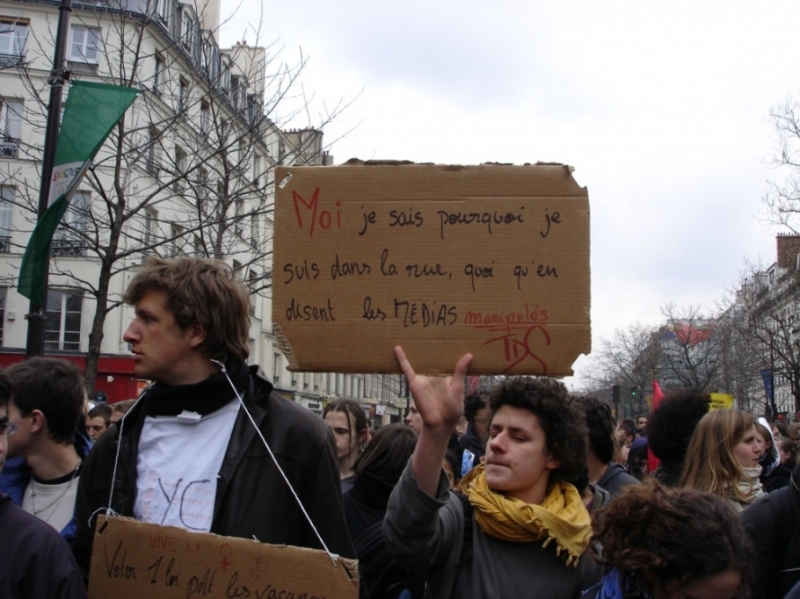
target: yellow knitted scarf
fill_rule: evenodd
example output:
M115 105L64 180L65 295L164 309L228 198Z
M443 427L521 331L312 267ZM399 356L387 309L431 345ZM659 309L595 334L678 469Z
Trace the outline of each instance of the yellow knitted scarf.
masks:
M556 554L561 556L563 550L567 565L577 566L579 559L589 544L592 533L591 518L574 485L557 481L550 484L545 497L541 505L534 505L515 498L511 498L490 489L487 484L483 464L468 473L461 482L461 487L473 506L476 521L485 534L501 540L515 542L535 542L544 540L543 546L547 546L552 540L556 545Z

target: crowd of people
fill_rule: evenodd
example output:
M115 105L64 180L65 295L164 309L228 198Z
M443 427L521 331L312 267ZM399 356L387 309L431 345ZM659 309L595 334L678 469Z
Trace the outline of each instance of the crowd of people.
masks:
M124 336L134 356L136 376L153 382L138 399L88 410L81 371L69 361L35 357L0 372L0 532L0 598L85 598L95 527L109 514L155 524L319 550L360 561L360 597L374 599L431 599L503 597L618 599L768 599L800 597L800 468L795 467L800 424L771 423L740 410L711 410L708 395L692 390L672 390L651 413L621 422L596 396L572 396L561 382L545 377L508 377L488 389L464 390L471 354L457 361L452 377L418 374L401 347L394 350L412 395L404 422L372 428L360 403L345 398L329 401L321 417L278 395L258 367L248 366L249 313L247 288L222 263L198 258L153 259L136 272L124 296L135 315Z

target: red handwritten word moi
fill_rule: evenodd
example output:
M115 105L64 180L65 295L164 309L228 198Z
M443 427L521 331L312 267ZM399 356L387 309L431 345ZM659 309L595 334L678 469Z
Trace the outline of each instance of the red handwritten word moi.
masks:
M547 363L532 351L531 346L536 340L543 341L545 346L550 346L550 336L544 324L527 322L529 323L497 325L479 325L474 328L485 329L490 333L502 333L485 341L484 345L501 342L505 361L510 364L503 370L503 375L509 372L529 358L540 366L542 375L547 375Z
M333 225L334 219L333 213L329 210L325 210L319 211L320 205L320 188L316 187L309 202L307 201L296 191L292 191L293 200L298 227L303 230L306 224L309 223L309 237L313 238L315 230L317 226L324 230L328 229ZM335 208L336 227L341 229L341 213L340 211L341 203L338 199L334 204ZM301 213L302 207L305 207L305 213ZM303 220L304 215L311 218Z

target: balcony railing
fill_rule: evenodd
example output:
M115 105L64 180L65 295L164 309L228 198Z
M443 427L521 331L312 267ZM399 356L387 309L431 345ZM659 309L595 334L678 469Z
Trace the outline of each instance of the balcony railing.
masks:
M14 140L7 139L0 141L0 154L4 157L16 158L18 156L19 142Z
M85 254L86 248L82 240L76 239L56 239L51 240L51 254L55 256L84 256Z
M11 236L0 236L0 253L11 253Z
M0 68L9 68L17 66L22 65L24 57L20 54L4 54L0 53Z
M67 60L67 66L68 70L75 74L92 75L97 75L98 69L98 65L96 64L83 61L77 61Z

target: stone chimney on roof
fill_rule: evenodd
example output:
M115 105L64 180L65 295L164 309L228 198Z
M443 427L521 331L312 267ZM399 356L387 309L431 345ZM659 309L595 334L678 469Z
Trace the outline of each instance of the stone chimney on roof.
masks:
M794 270L797 268L798 260L798 254L800 254L800 235L784 233L777 234L777 263L778 267Z

